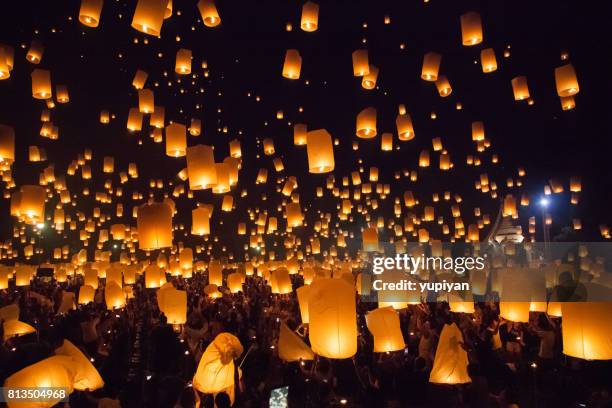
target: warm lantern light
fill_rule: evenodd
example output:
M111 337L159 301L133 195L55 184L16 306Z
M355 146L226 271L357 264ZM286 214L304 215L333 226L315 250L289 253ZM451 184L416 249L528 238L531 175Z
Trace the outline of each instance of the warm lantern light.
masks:
M15 158L15 135L13 127L2 125L0 123L0 170L4 166L10 166L14 162Z
M409 114L405 113L406 114L399 114L396 118L396 124L398 135L398 139L401 141L407 141L412 140L415 136L415 134L411 117Z
M612 360L612 319L610 319L612 312L612 303L606 302L563 302L561 305L563 322L562 327L563 353L573 357L589 360Z
M160 35L163 22L166 11L168 0L138 0L138 2L133 17L131 25L133 28L141 32L159 37Z
M579 92L579 86L575 70L572 64L566 64L555 69L555 80L557 92L558 96L563 97L569 97L574 95Z
M168 204L164 203L143 204L138 208L137 219L137 223L139 246L141 250L153 250L172 246L172 210Z
M303 31L309 32L313 32L317 30L318 26L318 22L319 6L315 2L308 1L302 6L302 10L300 26Z
M405 348L405 344L400 326L399 316L395 310L391 307L379 308L369 312L366 316L367 327L374 337L374 352L388 352L401 350Z
M360 49L353 52L352 55L353 68L354 76L362 77L370 73L370 68L368 54L368 50L364 49Z
M314 360L314 354L312 351L297 334L288 328L286 324L281 322L279 334L278 347L278 354L280 359L287 362Z
M493 72L497 70L497 62L494 50L492 48L482 49L480 54L482 69L483 73L488 73Z
M187 168L189 179L190 189L195 190L208 189L217 184L217 168L215 163L213 150L211 146L203 145L198 145L187 148Z
M530 306L531 302L527 301L526 302L514 301L500 301L500 316L507 320L515 322L522 322L526 323L529 322L529 316Z
M441 55L434 52L430 52L424 55L421 77L423 80L430 81L436 81L438 78L439 69L441 60Z
M187 142L186 135L186 126L182 124L174 123L166 127L166 155L173 157L181 157L186 155Z
M290 227L298 227L302 225L303 219L303 215L301 211L300 203L288 203L286 206L286 212L287 222Z
M103 0L81 0L81 5L79 13L79 21L84 25L90 27L96 27L99 25L100 17L103 5Z
M333 171L335 166L332 139L330 134L324 129L318 129L307 133L307 152L309 168L309 172L317 174L326 173Z
M243 352L243 348L238 338L228 333L221 333L208 345L201 358L192 382L195 389L205 394L215 394L223 392L229 396L232 404L234 400L235 374L236 370L234 360L238 358ZM240 377L240 369L238 371Z
M182 48L178 50L176 55L175 70L176 73L182 75L187 75L191 73L192 51L188 49Z
M379 250L378 233L376 227L369 227L364 230L362 234L363 246L363 250L367 252L378 252Z
M470 383L471 381L467 371L468 361L467 352L460 346L464 342L462 333L455 323L444 326L440 335L432 369L430 373L429 382L443 384L457 384Z
M221 22L221 20L215 5L214 0L200 0L198 3L198 8L202 17L203 22L205 26L210 27L214 27L218 26Z
M379 68L373 65L370 65L369 69L369 73L363 76L362 78L362 82L361 84L364 89L370 90L375 88L376 86L378 76L379 72Z
M515 100L523 100L529 98L530 96L528 85L526 76L519 76L514 78L513 78L511 82Z
M368 139L373 138L377 135L376 122L376 109L372 107L363 109L357 116L356 123L356 135L360 138Z
M71 357L74 363L74 367L76 371L74 378L74 389L81 391L93 391L101 388L104 386L104 382L97 370L83 352L67 339L63 339L63 345L55 350L55 355Z
M33 98L46 100L52 97L51 73L47 70L40 69L36 69L31 72L32 88L32 94Z
M449 96L452 92L452 88L446 76L442 75L441 74L435 82L436 87L440 96L445 97Z
M106 305L108 310L112 310L117 308L121 308L125 307L125 301L126 303L125 295L121 287L113 280L109 281L107 280L106 286L104 292Z
M282 76L289 79L299 79L301 70L302 60L298 50L290 49L286 51L284 63L282 72Z
M61 389L65 390L65 396L53 395L41 402L9 403L9 408L26 406L31 407L50 407L54 406L64 399L64 397L72 393L74 388L74 382L77 371L73 357L61 356L52 356L27 366L13 374L5 380L3 386L8 389L38 389L42 388Z
M462 37L462 45L466 46L470 46L478 44L482 42L483 38L483 33L481 19L480 14L476 12L469 12L464 14L460 17Z
M314 281L310 288L309 301L309 337L312 349L317 354L324 357L337 359L350 358L357 352L357 325L355 299L355 287L342 279L322 278Z

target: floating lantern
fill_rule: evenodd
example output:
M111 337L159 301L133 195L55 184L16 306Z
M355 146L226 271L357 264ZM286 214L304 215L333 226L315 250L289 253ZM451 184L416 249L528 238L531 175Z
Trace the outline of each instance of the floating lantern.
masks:
M63 339L63 345L55 350L55 354L59 356L64 356L71 357L74 363L74 367L76 371L73 385L75 390L84 391L93 391L101 388L104 386L104 382L97 370L83 352L67 339Z
M467 371L468 363L468 358L467 353L460 344L464 342L462 333L455 323L443 327L438 343L432 369L430 373L429 382L441 384L459 384L470 383L471 381Z
M312 351L297 334L288 328L286 324L281 322L280 327L278 343L278 355L280 359L287 362L304 361L314 360L314 354Z
M558 96L563 97L569 97L574 95L579 92L579 86L575 70L572 64L567 64L562 66L555 69L555 80L557 92Z
M370 68L368 54L368 50L364 49L360 49L353 52L352 55L353 68L354 76L362 77L370 73Z
M357 325L355 299L355 288L342 279L322 278L314 281L310 287L309 300L309 337L312 349L317 354L324 357L336 359L351 358L357 351Z
M133 17L131 25L133 28L141 32L159 37L160 35L163 22L166 11L168 0L138 0L138 2Z
M153 250L172 246L172 220L173 212L169 205L165 203L142 204L138 209L137 218L138 239L140 249L145 250Z
M482 70L484 73L488 73L493 72L497 70L497 62L494 50L492 48L482 49L480 55Z
M528 85L526 76L519 76L514 78L513 78L511 82L515 100L523 100L529 98L530 96Z
M429 52L424 55L421 77L423 80L430 81L435 81L438 79L438 75L441 59L441 55L437 53L433 52Z
M606 302L563 302L561 305L563 322L562 327L563 353L570 356L587 360L612 360L612 322L610 318L612 311L612 303Z
M192 50L182 48L178 50L176 55L175 70L176 73L182 75L187 75L191 73Z
M482 42L483 38L483 33L481 19L480 14L476 12L469 12L464 14L460 17L462 37L462 45L466 46L470 46L478 44Z
M213 0L200 0L198 3L198 8L200 12L204 25L208 27L214 27L218 26L221 22L221 20Z
M302 6L302 10L300 26L303 31L309 32L313 32L317 30L318 26L318 22L319 6L315 2L308 1Z
M166 129L166 155L173 157L181 157L186 155L187 144L186 133L186 126L182 124L174 123L167 126Z
M298 50L290 49L286 51L284 63L282 72L282 76L289 79L299 79L301 70L302 60Z
M332 140L330 134L324 129L307 132L307 152L309 168L309 172L317 174L326 173L333 171L335 166Z
M377 135L376 124L376 109L372 107L363 109L357 116L356 123L356 134L359 138L368 139L375 137Z
M385 307L376 309L367 313L366 317L366 321L368 329L372 334L374 338L374 352L388 352L401 350L406 347L401 330L400 325L399 317L396 311L391 307Z
M213 150L211 146L203 145L198 145L187 148L187 170L189 177L190 190L198 190L211 188L217 184L217 167L215 163Z
M94 28L99 25L100 17L103 5L103 0L81 0L81 5L79 13L79 20L83 25Z
M52 98L51 75L50 71L41 69L36 69L31 72L32 86L32 94L33 98L38 99L46 100Z
M376 86L378 76L379 72L379 68L373 65L370 65L369 69L369 73L363 76L362 79L362 83L361 83L363 88L369 90L374 89Z

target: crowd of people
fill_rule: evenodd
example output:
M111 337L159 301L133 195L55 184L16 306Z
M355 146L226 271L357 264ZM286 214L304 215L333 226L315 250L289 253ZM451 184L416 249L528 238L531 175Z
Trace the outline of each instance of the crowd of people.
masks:
M334 360L317 356L311 361L284 362L278 356L278 335L281 322L301 334L307 334L307 325L301 325L299 306L295 295L274 295L261 277L248 276L242 293L226 293L220 298L210 298L203 292L207 282L205 274L197 274L192 278L168 277L175 287L188 292L188 312L186 325L169 325L158 307L155 289L146 289L142 276L133 287L134 295L123 309L107 310L104 300L102 281L93 302L62 314L56 313L64 291L77 292L82 279L77 276L62 284L50 278L34 278L30 286L0 290L0 307L15 303L19 304L20 320L36 327L36 333L5 340L0 348L0 383L15 372L48 356L67 338L88 355L104 380L106 386L93 392L75 392L70 396L69 407L224 407L232 405L229 396L223 393L213 396L197 392L191 382L203 352L218 334L225 332L235 335L244 346L244 353L236 361L236 382L234 407L266 407L273 389L288 387L288 407L346 406L351 407L564 407L612 407L610 391L611 363L573 359L562 354L561 320L542 313L531 313L530 323L515 323L501 319L495 301L477 302L474 314L451 313L447 302L415 304L398 311L406 348L397 352L373 353L373 337L366 327L365 314L378 306L357 296L358 352L352 359ZM455 322L464 336L461 345L468 353L470 383L458 385L432 384L429 379L439 335L444 325ZM293 275L295 287L302 285L300 275ZM50 301L41 303L41 295Z

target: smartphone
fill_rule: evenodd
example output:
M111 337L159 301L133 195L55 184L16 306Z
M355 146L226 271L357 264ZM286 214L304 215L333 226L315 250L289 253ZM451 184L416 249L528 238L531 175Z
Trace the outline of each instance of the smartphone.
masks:
M288 402L289 386L281 387L280 388L272 389L270 394L269 405L270 408L288 408Z

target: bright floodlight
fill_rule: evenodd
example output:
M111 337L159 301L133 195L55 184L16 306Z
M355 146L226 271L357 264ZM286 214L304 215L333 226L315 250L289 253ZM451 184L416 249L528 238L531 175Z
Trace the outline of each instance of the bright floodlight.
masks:
M546 198L541 198L539 204L543 207L547 207L549 203L549 200Z

